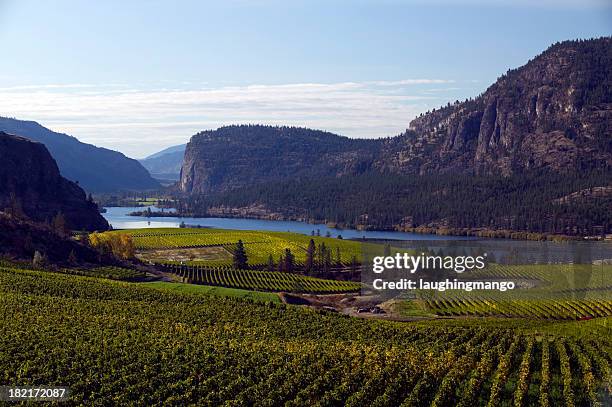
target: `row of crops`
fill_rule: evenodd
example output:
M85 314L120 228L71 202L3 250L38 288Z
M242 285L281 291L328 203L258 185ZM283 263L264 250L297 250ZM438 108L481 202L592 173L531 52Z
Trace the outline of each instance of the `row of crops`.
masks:
M466 278L477 280L510 280L527 286L506 292L486 291L474 291L470 292L459 290L441 293L433 291L419 291L417 304L425 311L441 316L514 317L525 318L571 320L612 316L612 265L590 265L556 264L534 265L503 265L493 264L480 271L472 273Z
M105 266L103 267L98 267L87 269L77 269L73 268L67 269L61 269L59 272L76 275L105 278L114 280L133 281L139 280L145 277L145 273L137 270L113 266Z
M330 406L503 406L573 406L602 405L610 396L610 336L600 335L567 336L524 328L509 329L489 323L485 328L475 323L463 326L410 324L349 318L340 315L279 304L262 303L153 289L135 284L59 274L0 268L0 381L0 385L69 385L72 404L172 406L193 405Z
M323 294L353 292L360 290L360 284L354 282L329 280L305 276L298 274L281 272L250 270L237 270L227 267L186 266L167 264L163 266L166 270L179 276L182 282L251 290L268 291L284 291L298 293L316 293Z
M612 316L612 300L543 299L535 300L494 300L483 298L442 298L438 299L425 299L424 304L426 309L438 315L445 316L476 316L480 317L493 316L553 319L561 319L566 320Z

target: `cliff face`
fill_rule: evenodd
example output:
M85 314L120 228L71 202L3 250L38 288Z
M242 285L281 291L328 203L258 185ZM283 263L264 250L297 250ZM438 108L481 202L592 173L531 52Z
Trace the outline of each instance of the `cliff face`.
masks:
M371 164L380 141L354 140L325 132L301 128L261 126L229 126L212 131L202 132L192 137L186 149L181 175L180 187L183 192L192 193L200 193L224 191L258 183L271 182L291 178L314 178L323 176L340 175L363 172Z
M57 165L43 144L19 137L0 132L0 210L20 211L34 221L44 222L53 218L59 213L63 214L69 228L79 230L104 230L108 228L107 222L99 213L96 205L92 202L87 201L84 191L76 184L67 180L61 176Z
M183 192L196 193L223 191L253 184L277 181L290 178L312 178L362 173L368 170L405 175L458 173L482 175L518 175L535 170L546 169L555 172L570 173L597 168L610 168L612 162L612 38L582 41L569 41L554 45L521 68L509 71L477 98L452 104L414 119L405 133L385 140L353 140L320 131L280 127L250 126L232 126L201 133L193 137L186 150L180 185Z
M612 38L604 38L590 41L569 41L555 45L521 68L509 71L476 99L448 106L414 119L404 134L387 142L375 167L401 173L417 173L462 172L480 174L515 174L534 169L545 168L560 172L575 171L586 168L609 167L612 163Z

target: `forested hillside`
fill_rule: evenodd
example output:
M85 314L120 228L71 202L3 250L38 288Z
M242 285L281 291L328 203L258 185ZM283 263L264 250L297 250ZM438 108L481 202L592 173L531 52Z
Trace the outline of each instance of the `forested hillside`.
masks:
M391 138L371 140L353 140L328 133L306 129L262 126L231 126L195 135L187 146L180 187L185 196L181 209L184 213L218 215L237 213L243 216L269 216L321 220L350 225L377 228L495 229L576 235L611 233L612 193L612 38L558 42L522 67L510 70L476 98L453 103L417 117L403 134Z
M269 213L282 214L289 218L326 221L345 225L379 229L392 228L407 230L421 226L439 229L465 228L474 230L480 228L574 235L599 234L612 228L612 191L595 188L610 182L612 171L592 170L570 176L544 172L526 175L505 177L501 176L475 177L467 175L429 175L417 177L383 174L372 172L356 176L332 177L262 184L218 194L190 196L181 201L181 211L201 216L219 207L246 208L244 215L249 216L249 206L260 213L263 206ZM572 191L583 191L579 196L571 196Z

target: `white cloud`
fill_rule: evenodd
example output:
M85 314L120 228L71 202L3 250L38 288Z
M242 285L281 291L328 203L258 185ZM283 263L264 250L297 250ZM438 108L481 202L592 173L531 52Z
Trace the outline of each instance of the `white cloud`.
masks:
M398 81L344 82L327 84L321 83L233 86L216 88L138 89L115 84L107 85L70 84L66 85L30 85L0 88L0 115L35 120L52 129L73 135L86 142L118 150L134 157L142 157L167 146L186 142L195 132L230 124L253 123L302 126L327 130L351 137L383 137L397 134L407 127L410 120L419 113L446 100L417 87L422 84L429 90L436 85L447 86L454 81L438 79L407 79Z

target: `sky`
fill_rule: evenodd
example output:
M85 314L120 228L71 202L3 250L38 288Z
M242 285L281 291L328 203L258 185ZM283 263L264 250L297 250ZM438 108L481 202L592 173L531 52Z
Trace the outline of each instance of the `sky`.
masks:
M352 137L385 137L400 134L415 116L447 102L477 96L508 69L521 66L556 41L612 35L612 0L462 0L311 0L138 1L0 0L0 115L36 121L49 128L75 136L82 141L122 152L138 159L169 146L184 143L196 132L231 124L252 123L301 126L321 129Z

